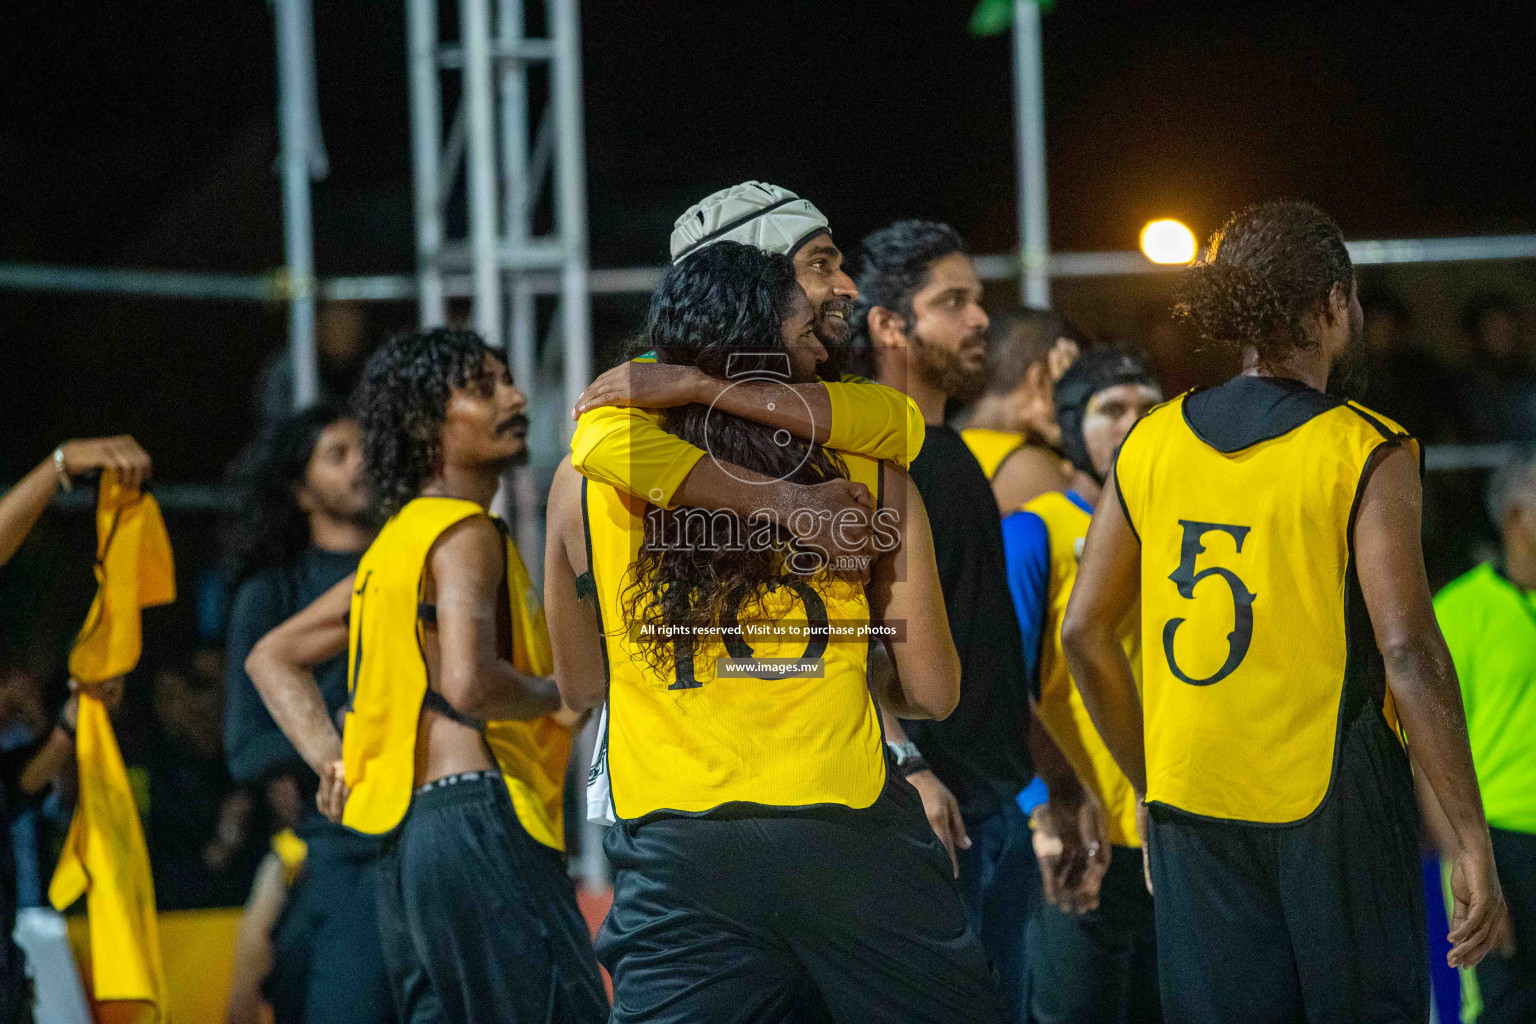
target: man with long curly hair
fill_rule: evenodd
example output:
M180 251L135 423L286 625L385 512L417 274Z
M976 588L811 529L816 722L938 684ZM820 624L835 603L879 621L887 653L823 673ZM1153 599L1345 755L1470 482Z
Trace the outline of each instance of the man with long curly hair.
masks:
M319 781L270 717L243 665L259 639L352 573L375 533L370 491L364 471L361 427L343 407L327 404L304 410L271 427L236 464L233 478L242 491L228 533L230 571L237 588L229 620L225 710L225 751L231 775L238 783L263 786L280 820L311 802ZM279 1024L306 1020L377 1024L392 1018L373 899L378 842L333 825L312 807L297 821L284 821L307 846L303 880L291 895L290 909L272 937L273 968L264 987ZM314 675L332 714L347 700L346 658L339 655L315 667ZM339 949L357 951L345 959L320 954Z
M1209 342L1238 349L1244 371L1219 387L1190 393L1153 409L1125 439L1092 520L1061 633L1066 659L1091 718L1146 810L1142 847L1149 858L1164 1014L1178 1021L1424 1021L1428 1016L1426 928L1419 869L1419 824L1409 752L1427 800L1442 806L1459 845L1449 881L1456 905L1450 935L1452 965L1475 965L1498 939L1505 913L1475 775L1456 672L1433 613L1420 540L1421 456L1418 443L1388 419L1324 392L1331 370L1362 331L1352 263L1337 224L1311 204L1266 204L1235 214L1212 239L1206 257L1188 270L1177 310ZM1139 689L1117 630L1139 599L1143 657Z
M362 469L362 431L345 407L323 403L274 424L239 458L231 476L242 492L227 532L229 571L237 589L230 610L224 700L224 752L234 781L263 788L275 815L307 844L303 880L290 893L289 908L270 938L270 971L261 987L277 1021L353 1021L364 1024L390 1019L389 989L372 899L379 842L340 828L312 808L296 821L286 820L313 800L319 781L269 715L246 671L246 658L259 639L354 571L373 536L372 496ZM339 656L315 667L315 678L332 714L347 701L347 658ZM314 952L329 949L358 949L346 963ZM255 1002L257 978L240 990Z
M317 803L326 816L362 833L384 836L377 894L384 953L400 1015L409 1022L604 1021L608 1006L583 919L564 868L562 798L574 716L563 710L552 679L545 621L522 560L501 524L487 512L503 470L526 457L526 399L510 377L504 358L471 332L439 329L396 336L371 357L355 399L369 478L388 520L353 574L257 644L246 665L274 718L321 780ZM340 736L312 676L312 665L349 651L349 699Z
M907 716L943 718L955 707L959 669L946 624L922 499L895 466L832 449L698 403L669 409L662 421L667 431L750 471L808 487L857 480L874 496L873 532L884 539L865 586L808 553L769 505L748 516L650 505L561 463L551 494L546 569L558 684L573 709L609 702L607 741L611 810L618 823L605 834L605 851L617 870L613 908L598 937L599 954L614 976L614 1022L651 1024L778 1021L1002 1022L985 951L965 918L945 850L928 826L917 793L888 763L867 670L872 626L905 629L892 645L899 674L878 698ZM664 364L691 366L719 381L745 363L786 403L796 383L812 380L821 350L814 310L787 257L725 240L671 267L652 300L648 340Z

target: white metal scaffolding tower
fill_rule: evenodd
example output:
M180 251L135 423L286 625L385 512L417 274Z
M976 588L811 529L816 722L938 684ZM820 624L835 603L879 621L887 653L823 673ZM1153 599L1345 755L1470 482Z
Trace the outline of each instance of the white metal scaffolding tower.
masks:
M458 39L443 39L438 0L406 0L420 322L425 328L445 323L445 274L470 272L474 327L489 343L506 348L514 376L530 398L531 444L544 456L563 450L571 429L566 415L591 377L589 279L579 0L541 0L545 37L530 36L523 0L458 0ZM519 544L537 577L541 563L540 497L533 472L523 469L513 474L511 504L515 504ZM558 305L552 323L563 343L540 359L533 273L558 273ZM461 181L464 187L464 238L450 238L448 208ZM563 357L563 387L550 375L556 353ZM456 108L444 132L444 100L456 97ZM547 200L550 231L534 234ZM548 95L536 109L534 93Z

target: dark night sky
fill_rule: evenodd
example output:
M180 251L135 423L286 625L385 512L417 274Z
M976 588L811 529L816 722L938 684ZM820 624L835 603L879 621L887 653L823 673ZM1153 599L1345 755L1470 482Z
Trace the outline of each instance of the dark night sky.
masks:
M1062 0L1044 22L1052 247L1063 250L1131 248L1146 218L1171 214L1208 233L1232 207L1271 197L1308 197L1332 211L1353 238L1536 231L1536 115L1527 95L1536 6L1248 3ZM972 1L848 3L586 2L583 26L593 265L660 263L672 218L705 193L750 177L771 180L809 196L828 213L844 246L898 215L950 220L983 252L1016 244L1008 41L966 35ZM6 4L0 27L0 260L257 271L281 261L272 26L265 2L107 3ZM152 444L162 479L212 480L250 430L249 400L257 367L284 335L282 310L233 304L138 302L0 293L2 479L13 479L65 435L129 429ZM408 270L411 250L403 16L399 2L315 0L322 118L333 174L316 188L317 253L322 274ZM625 328L634 303L598 308L599 330Z

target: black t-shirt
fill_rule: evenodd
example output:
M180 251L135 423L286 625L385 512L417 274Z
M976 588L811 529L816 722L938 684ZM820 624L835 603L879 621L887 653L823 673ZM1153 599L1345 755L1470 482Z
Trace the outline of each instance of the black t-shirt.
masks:
M294 774L308 796L312 796L317 780L271 717L243 666L246 658L263 635L305 607L357 568L362 552L336 553L309 547L292 563L262 570L244 581L236 592L229 618L225 707L225 752L230 775L239 783L261 782L280 774ZM316 667L313 673L332 715L348 700L347 657L344 653ZM322 820L315 813L305 821L305 832Z
M956 710L944 721L905 721L904 728L942 782L953 791L967 823L986 817L1030 782L1034 772L1028 747L1029 711L1022 643L1006 579L1000 515L989 481L960 436L947 425L928 425L924 446L909 470L927 508L950 630L961 664L961 694Z

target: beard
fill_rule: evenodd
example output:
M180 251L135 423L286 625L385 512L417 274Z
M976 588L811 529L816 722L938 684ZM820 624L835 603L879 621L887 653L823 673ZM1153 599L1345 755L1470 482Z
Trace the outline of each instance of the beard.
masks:
M371 490L365 482L339 493L315 495L321 512L336 521L361 526L372 525L374 516L374 504Z
M1351 311L1349 318L1349 338L1346 347L1339 355L1330 369L1329 377L1326 389L1328 393L1347 398L1362 399L1371 384L1370 376L1371 366L1370 354L1364 342L1364 325L1363 316L1357 316Z
M813 329L818 339L829 351L845 343L851 331L849 322L852 309L852 301L845 298L834 297L821 304L816 313Z
M961 402L969 402L979 397L984 389L986 380L986 365L984 360L973 369L965 365L960 352L926 341L914 330L911 335L908 351L916 374L926 384Z

